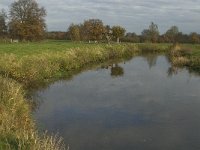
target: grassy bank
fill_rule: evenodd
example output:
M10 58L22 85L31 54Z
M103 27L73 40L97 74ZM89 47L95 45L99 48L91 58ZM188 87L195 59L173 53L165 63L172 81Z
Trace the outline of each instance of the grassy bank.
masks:
M143 44L124 44L118 45L120 44L109 45L103 44L93 45L85 46L88 44L82 44L81 48L69 48L66 50L60 49L59 51L51 49L52 50L42 52L34 51L30 54L22 55L18 51L11 53L6 51L4 54L1 54L0 61L0 74L8 77L13 79L26 86L26 87L35 86L42 83L48 82L53 79L61 77L69 73L82 68L90 64L104 62L111 59L122 58L127 57L131 57L139 53L150 51L148 52L164 52L169 49L169 45Z
M27 55L19 57L14 54L2 54L0 58L0 73L3 75L13 79L26 86L35 86L43 82L47 82L53 78L57 78L65 74L70 72L81 68L89 64L103 62L110 59L126 57L131 57L138 52L138 48L133 45L116 45L114 46L98 46L90 48L86 47L87 48L77 48L69 49L66 51L45 52L38 54Z
M30 106L25 98L25 93L22 86L14 80L6 78L0 76L0 131L0 149L5 150L9 149L10 150L29 150L27 149L34 150L54 149L56 150L60 149L64 149L64 144L63 144L61 139L55 136L49 136L45 134L39 134L36 129L34 122L32 119Z
M53 42L35 43L5 44L0 45L0 84L1 88L0 95L0 133L1 131L0 140L0 149L61 149L63 145L60 140L54 136L47 136L46 134L42 135L37 132L34 121L31 116L30 106L27 99L25 90L29 87L36 87L43 83L48 83L52 80L57 80L77 70L79 70L91 64L96 64L118 58L129 58L144 52L156 53L161 52L166 52L170 49L171 45L167 44L117 44L109 45L105 44L69 43L51 41Z
M173 66L176 67L186 67L191 71L199 74L200 72L200 45L177 45L179 44L172 46L170 53L169 52L169 57L171 61Z

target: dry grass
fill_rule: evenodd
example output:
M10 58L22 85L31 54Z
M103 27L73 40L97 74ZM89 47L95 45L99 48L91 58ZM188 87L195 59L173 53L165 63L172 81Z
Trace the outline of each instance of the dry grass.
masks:
M170 59L173 66L185 66L189 64L190 62L189 58L187 56L191 51L190 49L186 49L181 47L180 45L176 44L172 46L170 51L169 54L169 59Z
M192 48L191 47L195 47L195 45L185 46L178 45L174 45L171 49L169 53L169 59L174 67L187 67L191 72L198 73L199 75L200 71L200 55L199 51L200 49L196 49Z
M171 61L174 66L186 66L189 62L190 64L190 60L186 57L178 56L180 57L173 57L172 56Z
M37 131L34 123L30 114L31 114L30 110L29 105L24 97L25 93L21 85L17 83L11 79L0 77L0 132L1 133L0 140L0 149L11 150L15 149L18 150L45 150L43 149L49 150L53 150L64 149L64 145L62 139L57 136L50 136L46 134L46 133L41 136L39 135Z
M127 57L131 57L137 53L138 49L134 46L130 48L130 46L127 47L122 45L120 46L111 46L91 48L87 48L83 49L77 48L66 51L58 52L52 52L33 55L20 57L20 58L13 54L5 54L0 56L0 73L9 77L25 85L32 86L35 84L38 84L56 76L60 72L66 71L71 71L79 69L86 65L94 63L103 62L110 59L117 58Z

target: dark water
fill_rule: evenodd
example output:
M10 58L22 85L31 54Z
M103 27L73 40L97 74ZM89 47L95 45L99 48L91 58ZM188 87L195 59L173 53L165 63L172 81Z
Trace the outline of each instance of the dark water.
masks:
M59 132L64 138L66 144L69 144L70 150L200 150L200 77L190 74L186 69L180 70L172 69L170 64L164 56L149 55L144 57L136 57L129 61L124 63L115 64L84 72L76 76L69 81L60 81L49 86L49 88L36 92L35 95L37 99L41 100L40 106L34 115L40 128L55 133Z

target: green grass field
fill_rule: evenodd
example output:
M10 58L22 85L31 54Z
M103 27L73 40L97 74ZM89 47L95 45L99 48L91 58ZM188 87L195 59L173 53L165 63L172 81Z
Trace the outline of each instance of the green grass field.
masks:
M90 44L86 42L75 42L60 40L47 40L49 41L26 43L14 43L10 44L6 43L0 43L0 54L6 53L9 54L14 54L18 56L30 55L35 54L39 54L45 52L57 52L64 51L75 48L94 48L98 45L99 46L103 46L107 45L105 43L97 44ZM185 48L192 49L193 54L197 56L200 56L200 44L181 44L181 46ZM149 45L153 45L158 47L161 48L165 48L172 44L168 44L162 43L156 44L142 43L138 44L135 44L139 46L149 47Z
M19 56L27 55L38 54L44 52L56 52L68 50L72 48L74 48L81 47L79 48L91 47L95 46L95 44L81 43L77 42L61 41L55 41L52 40L48 41L39 42L27 43L9 43L11 44L5 43L6 44L0 43L0 54L7 53L11 53L15 54Z
M187 49L191 51L192 56L200 56L200 44L181 44L181 46L182 48Z

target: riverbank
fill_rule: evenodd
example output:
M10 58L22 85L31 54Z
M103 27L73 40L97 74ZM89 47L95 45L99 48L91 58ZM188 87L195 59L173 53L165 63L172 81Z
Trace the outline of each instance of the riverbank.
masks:
M16 44L16 52L13 45L1 45L0 48L4 47L5 51L1 48L0 65L0 84L1 88L0 107L0 130L1 134L0 141L0 148L5 149L63 149L63 144L57 136L48 136L39 134L35 125L34 121L31 116L31 106L26 98L26 90L31 87L36 87L41 84L50 82L53 80L57 80L69 74L74 71L79 70L90 64L99 63L118 58L125 58L134 56L144 52L156 53L163 52L167 53L171 48L171 44L117 44L109 45L105 44L91 45L83 44L79 47L73 47L69 46L69 48L64 47L63 42L59 50L53 50L54 46L49 45L47 49L43 51L42 50L34 49L30 52L25 50L19 51L24 48L24 44L20 44L21 48ZM38 47L36 43L34 48Z
M40 84L48 82L53 79L57 79L71 72L82 68L90 64L99 63L112 59L128 57L133 57L133 56L143 52L165 52L169 49L170 45L159 45L151 44L153 45L120 44L122 45L117 44L111 45L99 45L91 45L91 47L86 47L82 46L81 48L72 48L65 50L55 51L51 50L48 52L42 52L38 53L37 51L33 52L30 56L29 54L18 56L18 52L12 53L5 53L1 55L0 60L0 69L1 75L6 76L15 80L27 87L34 87Z
M29 104L27 99L25 99L25 94L26 94L22 86L22 85L11 79L5 78L0 76L0 96L1 94L0 101L0 134L1 132L0 139L0 149L7 150L26 150L30 149L31 150L33 149L42 150L46 149L51 150L61 150L65 148L65 146L60 137L53 135L54 136L48 135L46 134L48 133L38 133L38 132L35 125L34 120L32 120L31 111L31 105Z
M173 67L186 67L190 70L188 71L194 72L198 74L200 73L200 46L198 45L188 46L181 45L177 44L172 47L169 54L169 57L171 61Z

